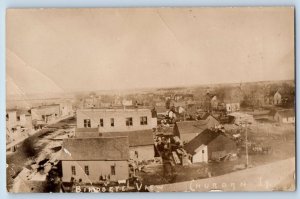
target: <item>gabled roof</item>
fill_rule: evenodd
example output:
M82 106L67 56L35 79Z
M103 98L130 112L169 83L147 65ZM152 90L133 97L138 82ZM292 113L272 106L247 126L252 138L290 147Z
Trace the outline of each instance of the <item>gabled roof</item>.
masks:
M127 136L129 141L129 146L131 147L138 146L142 146L153 145L154 143L153 132L150 128L150 130L128 131L126 132L116 132L106 133L102 133L102 137L122 136Z
M188 134L198 132L200 131L201 132L211 127L213 123L214 122L218 123L218 120L212 121L211 117L209 117L205 120L190 121L186 121L178 122L176 124L181 135L182 134Z
M71 160L79 161L87 160L85 161L114 160L129 160L129 145L127 137L110 137L108 138L74 138L64 139L63 141L60 159L63 160Z
M290 110L278 110L277 113L278 114L285 118L290 117L295 117L295 111L292 109L288 109Z
M203 114L201 118L201 120L206 120L210 117L209 116L213 117L208 113L207 112Z
M136 146L141 146L152 145L154 144L153 133L152 129L146 130L131 131L121 132L102 132L97 129L99 128L77 128L76 127L75 132L81 132L81 137L85 137L84 134L85 132L90 134L87 134L87 138L96 137L96 138L101 137L105 138L108 137L108 138L115 137L128 137L129 142L129 146L133 147Z
M200 134L194 138L184 146L184 148L188 153L192 155L195 154L195 150L201 146L202 145L207 145L216 138L221 135L224 136L222 132L220 131L214 131L207 129Z

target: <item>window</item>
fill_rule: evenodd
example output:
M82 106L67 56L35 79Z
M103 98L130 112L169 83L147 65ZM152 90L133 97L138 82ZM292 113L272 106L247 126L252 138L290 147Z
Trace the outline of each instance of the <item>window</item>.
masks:
M203 155L205 151L203 149L202 151Z
M75 166L71 166L71 169L72 175L76 175L76 171Z
M114 118L111 118L110 121L112 127L114 127Z
M84 127L86 128L90 128L91 127L91 123L90 119L84 119Z
M100 122L100 127L103 127L104 125L104 121L101 117Z
M20 121L20 116L17 116L17 121Z
M126 126L132 126L133 125L133 121L131 116L130 118L126 118Z
M147 117L145 116L141 117L140 118L140 124L143 125L147 125Z
M138 151L135 151L135 157L138 158Z
M89 175L89 167L87 166L85 166L84 169L86 175Z
M112 165L111 168L111 175L115 175L115 165Z

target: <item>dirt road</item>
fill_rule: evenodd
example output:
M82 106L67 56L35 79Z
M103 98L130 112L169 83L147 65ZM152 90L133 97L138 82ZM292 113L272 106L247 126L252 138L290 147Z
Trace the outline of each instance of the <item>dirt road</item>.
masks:
M204 179L187 182L183 182L163 185L152 186L149 191L160 192L197 192L220 191L225 191L229 192L236 191L279 191L283 190L288 191L295 191L295 181L294 177L295 169L295 158L291 158L289 159L283 160L260 166L239 171L215 177Z

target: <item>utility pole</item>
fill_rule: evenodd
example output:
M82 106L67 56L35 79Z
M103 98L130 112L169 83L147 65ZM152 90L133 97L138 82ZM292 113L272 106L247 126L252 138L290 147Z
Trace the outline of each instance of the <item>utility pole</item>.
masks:
M245 139L246 144L246 167L247 169L249 164L248 151L248 142L247 129L247 122L245 126L246 128L246 136L245 134L246 140Z

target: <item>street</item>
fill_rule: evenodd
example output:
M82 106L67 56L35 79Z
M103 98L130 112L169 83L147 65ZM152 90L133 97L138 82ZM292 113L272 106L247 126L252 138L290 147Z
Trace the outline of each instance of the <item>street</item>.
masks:
M9 153L7 156L7 190L10 191L14 188L13 192L21 191L19 187L13 186L16 182L17 177L22 170L26 168L33 173L32 176L33 179L38 181L44 179L46 175L50 168L43 165L47 165L47 162L54 159L60 149L63 138L67 138L75 124L75 117L71 117L66 119L62 120L39 131L30 137L26 139L17 147L17 151L13 153ZM39 176L38 173L42 173L44 175ZM41 170L43 172L36 172Z

